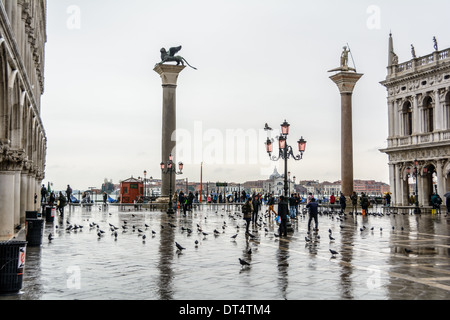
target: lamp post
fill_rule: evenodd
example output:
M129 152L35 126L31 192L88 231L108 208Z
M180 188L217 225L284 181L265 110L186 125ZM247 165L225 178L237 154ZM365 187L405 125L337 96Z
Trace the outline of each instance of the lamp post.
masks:
M272 140L268 137L266 144L266 150L269 156L272 161L277 161L283 159L285 164L284 185L284 194L286 198L289 196L288 175L288 159L292 158L296 161L299 161L303 159L303 155L305 151L307 142L302 137L298 142L299 155L294 155L293 148L287 144L287 138L289 134L290 124L285 120L283 124L281 124L281 134L278 138L279 142L279 156L272 156L273 150L273 144Z
M169 159L166 164L163 162L160 163L161 170L163 174L169 174L169 182L170 180L169 187L169 207L167 213L170 214L174 214L172 196L173 189L172 182L172 176L173 174L177 175L181 175L184 166L182 162L179 163L179 170L177 173L176 167L173 162L173 158L172 155L169 155Z
M148 171L144 170L144 201L143 201L145 204L147 194L146 189L147 191L147 180L146 178L147 172Z
M415 186L415 206L414 213L416 214L420 214L421 212L419 207L418 192L418 182L417 178L418 174L418 167L419 163L418 160L414 160L414 168ZM410 177L411 173L411 169L409 166L407 169L407 173Z

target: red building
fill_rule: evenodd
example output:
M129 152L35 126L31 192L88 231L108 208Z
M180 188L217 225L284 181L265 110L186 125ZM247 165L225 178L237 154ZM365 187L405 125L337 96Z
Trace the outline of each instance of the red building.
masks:
M142 199L143 195L143 190L144 188L143 181L133 178L129 178L129 179L122 181L120 185L120 203L124 203L129 204L134 203L135 199L136 200L140 201Z

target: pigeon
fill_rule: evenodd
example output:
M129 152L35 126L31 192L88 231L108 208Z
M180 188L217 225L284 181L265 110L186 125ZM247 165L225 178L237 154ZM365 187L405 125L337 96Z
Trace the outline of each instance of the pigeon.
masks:
M52 233L50 233L48 237L48 240L51 241L54 239Z
M156 233L153 229L152 231L152 234L153 236L157 234Z
M407 253L408 254L414 252L412 250L405 248L405 253Z
M331 249L329 250L330 252L333 256L337 254L340 254L336 251Z
M195 245L197 246L199 244L198 240L195 240Z
M143 234L142 238L145 242L146 236L147 235L144 235Z
M242 267L246 266L250 266L250 263L247 262L239 258L239 261Z
M177 249L181 251L187 249L181 246L181 245L176 242L176 247L179 248Z
M267 124L266 122L264 130L267 131L272 131L273 130L270 126L269 128L268 122Z
M329 237L330 241L334 241L336 239L332 237L330 233Z
M236 234L231 237L232 239L236 239L238 235L239 234Z
M246 233L252 238L252 239L256 237L256 236L252 234L249 232Z
M305 237L305 241L308 242L310 242L310 239L307 237Z

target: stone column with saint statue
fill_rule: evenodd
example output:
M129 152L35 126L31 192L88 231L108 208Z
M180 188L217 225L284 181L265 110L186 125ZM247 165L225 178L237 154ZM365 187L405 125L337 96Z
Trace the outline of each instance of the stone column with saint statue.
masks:
M355 68L350 68L348 65L348 54L351 54L350 50L345 47L341 56L341 67L328 71L331 72L337 72L329 78L337 85L341 95L341 192L348 198L353 192L354 175L353 168L353 130L352 107L352 99L353 91L357 82L358 82L364 74L357 73Z

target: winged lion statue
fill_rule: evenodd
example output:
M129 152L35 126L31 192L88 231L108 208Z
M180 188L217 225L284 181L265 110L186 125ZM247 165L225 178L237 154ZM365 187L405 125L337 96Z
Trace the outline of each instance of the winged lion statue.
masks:
M196 70L198 69L194 67L189 64L184 58L180 56L176 56L176 54L182 49L182 45L178 47L173 47L168 50L170 51L168 51L164 48L160 49L161 55L161 60L160 65L165 63L168 62L176 62L178 66L180 64L184 66L185 63L190 67Z

